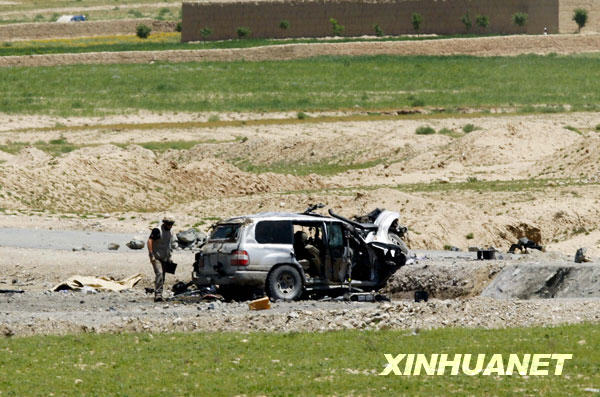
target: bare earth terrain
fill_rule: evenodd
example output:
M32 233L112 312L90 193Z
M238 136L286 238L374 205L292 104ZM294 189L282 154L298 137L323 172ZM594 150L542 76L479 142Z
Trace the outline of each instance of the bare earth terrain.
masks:
M296 114L180 114L142 112L128 115L99 118L0 115L0 144L10 148L17 141L22 148L0 153L0 289L24 289L24 294L0 294L0 331L6 335L42 333L198 330L322 330L348 328L424 328L444 326L500 327L600 321L597 261L592 261L589 280L580 294L565 291L562 298L540 299L541 289L524 298L491 298L497 290L480 295L500 273L509 284L518 264L540 275L539 266L571 264L576 249L585 246L593 259L600 256L600 185L598 162L600 114L593 112L533 115L496 114L422 119L408 117L386 120L358 121L257 123L251 126L204 126L197 124L217 115L219 120L293 119ZM409 230L410 249L442 250L445 246L457 246L469 258L417 255L417 264L399 271L386 290L396 301L380 304L329 302L278 303L270 312L250 313L245 305L188 301L153 304L142 288L151 286L153 276L145 251L132 251L124 247L124 236L146 239L150 228L168 211L176 217L176 232L193 226L206 231L216 220L235 215L268 211L302 211L308 204L321 202L347 217L381 207L398 211ZM439 54L510 55L525 53L563 53L599 51L600 35L574 36L562 35L463 39L424 42L348 43L285 46L239 50L180 51L160 53L88 54L0 58L0 65L49 65L75 63L146 62L162 59L175 60L289 59L324 54ZM5 228L36 229L63 231L124 233L117 253L101 249L74 252L58 244L9 244ZM52 286L74 274L123 277L142 272L143 280L131 291L120 293L49 292ZM522 236L541 242L549 252L510 256L502 260L483 263L464 252L469 246L493 246L504 252ZM181 266L166 284L189 279L193 257L192 251L177 251L175 259ZM60 155L52 155L34 146L55 140L67 142L75 149ZM193 140L191 147L180 150L143 148L144 143L164 143ZM302 168L313 165L340 166L340 173L304 174ZM418 304L406 299L418 288L431 292L433 301ZM416 128L427 124L448 134L415 135ZM546 285L555 271L550 269L548 277L534 280L539 289ZM476 127L469 134L462 131L467 123ZM327 115L352 116L351 111ZM182 123L164 128L160 123ZM82 245L74 238L72 249ZM256 169L276 171L256 173Z

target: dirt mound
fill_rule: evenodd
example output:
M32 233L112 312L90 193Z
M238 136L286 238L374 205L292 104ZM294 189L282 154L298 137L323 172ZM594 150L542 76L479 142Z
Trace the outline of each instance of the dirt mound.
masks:
M456 162L465 167L481 166L518 165L522 168L530 166L536 161L543 159L561 149L565 148L581 139L578 134L558 126L549 126L541 119L530 118L524 122L509 122L499 126L497 120L490 119L465 121L463 125L451 129L460 134L464 125L471 124L478 129L452 141L447 147L432 153L424 153L414 159L412 167L423 169L439 167L443 168L449 164Z
M111 145L104 145L77 150L61 157L51 158L38 150L29 148L9 162L2 165L0 169L4 192L10 192L11 197L31 208L42 208L73 212L88 211L108 211L118 209L164 208L178 202L217 196L237 196L260 192L269 192L293 190L325 186L318 177L312 176L303 178L277 174L263 174L259 175L243 172L226 162L210 158L197 159L186 163L179 163L167 155L156 155L150 151L134 145L124 149Z
M416 290L423 290L428 292L430 297L442 299L449 299L479 295L501 269L505 265L500 261L475 261L447 264L424 264L404 266L391 277L383 292L397 298L411 298Z
M540 161L538 168L541 176L548 177L571 178L586 179L592 181L600 181L600 162L599 164L600 136L596 133L591 133L579 139L568 147L563 148L552 155L546 157Z
M585 264L546 264L542 260L542 264L528 265L514 265L506 267L483 292L484 296L495 298L511 298L524 299L547 298L585 298L600 297L600 287L597 281L600 277L600 268L597 264L593 265Z
M600 47L600 34L584 35L522 36L483 37L477 38L412 41L362 42L294 44L237 49L192 50L106 52L100 53L58 54L23 56L9 56L0 58L0 67L21 66L47 66L77 64L148 63L154 61L178 62L219 61L240 61L287 60L323 56L396 55L458 55L489 56L512 56L531 53L538 54L558 53L563 54L597 52Z

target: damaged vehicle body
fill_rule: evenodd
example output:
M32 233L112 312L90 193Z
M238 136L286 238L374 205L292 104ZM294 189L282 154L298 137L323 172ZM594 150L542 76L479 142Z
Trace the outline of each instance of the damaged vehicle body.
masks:
M397 235L397 213L383 210L374 223L365 223L347 219L329 211L331 216L325 216L312 212L323 205L309 207L304 213L263 213L237 217L222 221L214 225L212 233L200 252L196 254L191 280L199 287L217 285L224 294L231 296L244 289L262 290L273 300L295 300L310 292L337 289L344 287L357 291L368 291L381 288L392 274L406 263L407 250L404 244L398 245L391 234Z

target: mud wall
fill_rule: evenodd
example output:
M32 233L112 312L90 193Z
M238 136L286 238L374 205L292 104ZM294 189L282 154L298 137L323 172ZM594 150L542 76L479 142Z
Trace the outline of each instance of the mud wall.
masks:
M582 8L588 10L588 20L585 27L580 31L583 33L596 32L600 32L600 0L559 0L559 33L572 33L577 32L578 26L572 19L576 8Z
M465 33L465 27L460 18L468 11L473 22L472 33L497 33L501 34L522 33L542 33L545 25L552 34L559 31L559 0L394 0L377 2L353 0L328 1L324 0L265 1L251 2L244 1L222 2L191 2L183 3L183 19L182 42L203 40L199 30L209 27L213 32L204 39L213 40L237 38L237 27L248 27L251 31L251 37L260 38L305 37L323 37L332 35L332 27L329 18L334 18L345 27L344 36L374 35L374 24L379 25L385 34L395 35L415 33L411 23L411 15L416 12L423 16L420 33L454 34ZM512 15L516 12L526 12L529 16L527 24L522 28L515 25L512 21ZM488 28L484 30L475 25L475 15L487 15L490 21ZM290 25L288 29L280 29L281 20L288 20Z

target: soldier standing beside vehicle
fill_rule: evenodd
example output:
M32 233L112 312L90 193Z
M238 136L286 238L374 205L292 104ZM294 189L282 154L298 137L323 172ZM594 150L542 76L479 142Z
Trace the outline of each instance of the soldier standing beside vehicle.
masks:
M154 228L151 233L147 243L150 259L155 275L155 296L154 301L159 302L163 300L162 295L163 291L165 268L164 270L165 264L171 260L171 251L172 253L171 241L172 237L171 232L172 225L175 223L172 217L165 217L160 228Z

